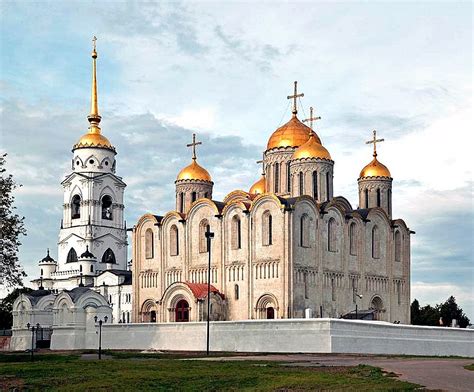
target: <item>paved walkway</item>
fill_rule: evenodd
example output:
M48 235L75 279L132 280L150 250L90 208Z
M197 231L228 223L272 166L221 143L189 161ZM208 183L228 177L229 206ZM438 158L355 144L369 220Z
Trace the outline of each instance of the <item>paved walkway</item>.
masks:
M419 384L431 389L450 391L463 391L470 392L474 391L474 371L465 370L464 366L474 363L474 359L412 358L381 357L375 356L340 355L294 354L272 354L268 355L219 357L201 358L202 360L221 361L241 360L266 361L281 361L290 366L313 366L317 367L324 366L353 366L364 364L380 367L386 371L396 373L400 379Z

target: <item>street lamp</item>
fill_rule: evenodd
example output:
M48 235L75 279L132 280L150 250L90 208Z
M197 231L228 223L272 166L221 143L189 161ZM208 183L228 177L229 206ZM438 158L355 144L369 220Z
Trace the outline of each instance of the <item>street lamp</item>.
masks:
M102 324L107 322L108 318L108 316L106 316L105 315L104 320L98 319L97 315L93 317L96 324L98 323L99 329L99 337L98 346L99 344L98 351L98 358L100 361L101 357L101 334Z
M356 315L356 319L358 319L358 309L357 298L356 299L356 307L355 311ZM354 293L356 297L358 297L360 299L364 298L363 297L363 295L357 293L357 291L354 292Z
M207 351L206 349L207 355L209 355L210 339L210 296L211 266L211 239L214 238L214 233L210 231L210 227L208 224L205 234L206 240L207 238L208 261L208 280L207 278L208 283L207 306Z
M34 343L35 331L37 335L37 332L40 328L40 324L38 323L37 322L36 326L31 326L30 322L26 324L28 330L31 330L32 334L31 341L31 351L30 349L31 355L31 361L33 361L34 349Z

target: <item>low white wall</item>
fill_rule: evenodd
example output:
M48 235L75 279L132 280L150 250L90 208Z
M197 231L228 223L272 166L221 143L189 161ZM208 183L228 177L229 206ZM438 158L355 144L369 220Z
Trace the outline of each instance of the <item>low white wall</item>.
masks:
M210 351L305 353L347 353L424 355L443 356L452 355L474 357L474 330L450 328L397 325L380 322L369 322L354 320L324 319L281 319L277 320L255 320L224 322L211 322L210 335ZM206 350L206 322L174 323L104 324L102 334L102 348L107 349L138 349L200 351ZM78 347L79 338L66 339L65 330L57 335L53 334L53 343L58 337L64 344L52 344L53 349L85 348L90 349L97 349L98 337L95 329L87 329L83 347Z

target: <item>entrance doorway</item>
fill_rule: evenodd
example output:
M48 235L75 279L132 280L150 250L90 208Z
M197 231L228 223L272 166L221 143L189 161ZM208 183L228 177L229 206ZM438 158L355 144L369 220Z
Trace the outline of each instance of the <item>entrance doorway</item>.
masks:
M154 310L150 312L150 322L156 322L156 310L155 312Z
M274 319L275 317L275 312L273 307L268 307L266 310L266 318L269 319Z
M182 298L177 304L175 311L175 321L178 322L189 322L189 305L187 301L183 299Z

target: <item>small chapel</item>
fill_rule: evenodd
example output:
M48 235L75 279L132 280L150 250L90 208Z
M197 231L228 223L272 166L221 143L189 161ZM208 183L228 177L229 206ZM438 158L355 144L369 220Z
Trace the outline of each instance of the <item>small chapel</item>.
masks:
M261 177L247 190L233 190L221 201L213 200L214 177L198 162L196 148L200 143L193 134L191 163L178 172L175 183L176 209L163 215L148 213L142 216L133 228L132 243L133 275L133 322L182 322L207 320L208 309L210 320L234 320L325 317L367 319L409 324L410 320L410 238L411 232L403 220L392 218L392 178L389 169L378 160L377 145L385 139L378 139L375 130L369 144L373 144L373 159L361 169L358 180L359 200L355 209L345 197L333 195L334 159L313 128L313 122L320 119L311 112L308 119L299 120L297 100L304 94L298 93L295 81L293 94L287 97L293 101L291 119L271 133L263 156Z

